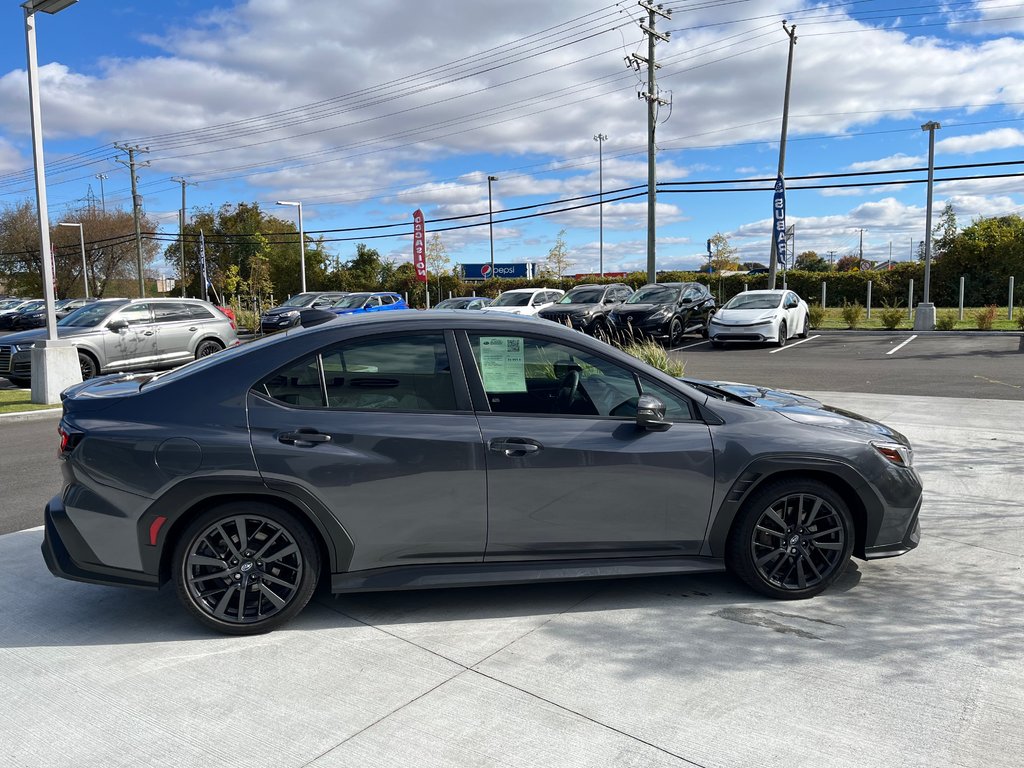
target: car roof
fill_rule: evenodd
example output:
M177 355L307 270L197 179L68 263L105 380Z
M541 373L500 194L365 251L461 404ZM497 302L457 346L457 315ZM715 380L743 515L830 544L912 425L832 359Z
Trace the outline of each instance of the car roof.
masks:
M560 291L562 289L546 287L540 287L538 288L518 288L502 291L502 293L531 293L539 291Z

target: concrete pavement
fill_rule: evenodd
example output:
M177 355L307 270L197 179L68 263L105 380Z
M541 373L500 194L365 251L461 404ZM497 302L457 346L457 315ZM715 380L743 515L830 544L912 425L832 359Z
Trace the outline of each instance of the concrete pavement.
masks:
M188 618L169 591L157 594L71 583L50 577L39 555L39 529L0 536L0 703L0 765L30 768L57 766L667 766L1019 766L1024 747L1024 615L1024 479L1022 472L1024 402L841 394L820 396L892 424L911 438L926 486L922 545L904 558L854 564L828 593L809 601L779 603L758 597L724 575L320 598L285 629L253 639L211 636Z

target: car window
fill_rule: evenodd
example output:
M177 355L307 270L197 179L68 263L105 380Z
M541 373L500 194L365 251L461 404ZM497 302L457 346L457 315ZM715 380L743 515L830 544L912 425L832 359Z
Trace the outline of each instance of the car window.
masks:
M160 323L166 323L184 321L191 319L191 314L187 305L179 302L162 302L153 305L153 314L155 322Z
M148 323L152 321L149 303L141 303L127 306L121 309L116 318L127 321L129 325L136 325Z
M190 319L197 320L204 320L217 319L211 311L210 309L199 304L188 304L186 307Z
M382 305L390 305L395 303L395 297L390 295L384 295L380 297Z
M497 413L552 414L614 417L635 415L636 398L640 393L636 379L631 370L582 349L547 340L520 336L495 336L471 333L470 339L478 371L482 380L490 410Z
M366 308L370 308L380 306L381 302L381 298L378 296L370 296L366 301L363 306Z
M665 406L665 416L666 420L674 422L691 420L695 418L691 401L684 396L673 392L660 384L646 377L641 377L641 386L644 393L657 397Z
M456 411L455 392L444 339L441 334L418 334L398 337L361 339L334 346L289 365L257 385L256 390L278 401L296 406L350 410L441 411Z

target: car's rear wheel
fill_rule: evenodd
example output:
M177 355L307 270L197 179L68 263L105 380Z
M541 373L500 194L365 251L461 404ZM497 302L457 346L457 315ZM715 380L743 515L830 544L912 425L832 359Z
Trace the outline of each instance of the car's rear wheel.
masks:
M180 538L173 554L173 575L179 598L190 613L206 626L227 634L246 635L266 632L289 621L307 604L315 588L319 571L319 552L311 536L294 515L270 504L259 502L231 502L208 510L191 523Z
M80 366L81 374L83 381L90 379L98 375L99 371L99 366L97 361L89 354L85 352L79 351L78 356Z
M219 342L212 340L205 340L199 344L196 350L195 357L198 359L214 354L222 350L223 346Z
M784 347L788 340L786 323L783 320L780 324L776 343L778 347Z
M824 591L842 572L851 555L854 537L852 519L846 504L840 496L828 486L818 480L783 480L768 485L754 494L742 508L727 542L726 563L730 570L756 591L775 598L800 599L812 597Z

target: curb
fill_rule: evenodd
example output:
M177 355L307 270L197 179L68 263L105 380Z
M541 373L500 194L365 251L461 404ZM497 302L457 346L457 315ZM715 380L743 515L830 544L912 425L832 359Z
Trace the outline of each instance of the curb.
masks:
M59 406L51 408L0 414L0 424L8 422L39 420L50 417L59 416L62 412L62 407Z

